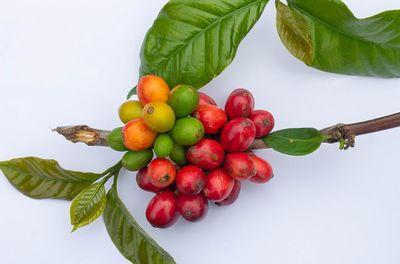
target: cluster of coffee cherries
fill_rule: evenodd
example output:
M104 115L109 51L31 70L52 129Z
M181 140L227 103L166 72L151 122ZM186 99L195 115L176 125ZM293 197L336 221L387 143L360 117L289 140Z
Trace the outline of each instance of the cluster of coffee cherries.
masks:
M180 215L188 221L195 222L207 216L209 200L220 206L226 206L235 202L239 195L242 182L246 180L257 183L267 183L273 176L273 170L268 162L254 154L250 149L256 138L263 138L271 132L274 126L274 117L266 110L254 110L254 98L248 90L242 89L234 90L227 99L224 110L218 107L212 98L188 85L180 85L170 90L166 82L160 77L149 75L141 78L137 86L138 101L132 100L123 103L119 110L120 119L125 125L112 131L108 138L108 145L118 151L126 151L122 159L122 164L127 170L138 171L136 178L138 186L145 191L156 193L146 208L146 218L153 227L165 228L174 224Z

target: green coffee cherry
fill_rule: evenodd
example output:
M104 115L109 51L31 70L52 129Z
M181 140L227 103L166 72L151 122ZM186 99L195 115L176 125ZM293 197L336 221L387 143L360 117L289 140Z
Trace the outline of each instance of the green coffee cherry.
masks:
M145 167L149 164L153 157L153 152L150 148L145 150L139 151L129 151L123 156L122 160L122 164L125 169L132 171L137 171Z
M185 117L180 119L176 120L175 124L171 132L172 137L174 142L183 146L190 146L195 144L199 142L203 137L205 132L204 127L200 120L193 117Z
M183 146L176 144L174 144L173 148L169 155L170 159L177 164L182 166L187 164L185 149Z
M166 134L160 134L156 139L153 146L154 151L157 156L157 157L162 158L167 157L171 152L173 148L174 144L174 143L170 135Z
M108 145L113 149L117 151L126 151L128 150L125 146L123 142L123 140L122 127L114 129L109 135L108 134L107 141Z
M199 95L196 89L188 85L179 85L172 89L170 97L168 103L174 111L177 118L185 117L186 116L192 114L195 110L199 103Z

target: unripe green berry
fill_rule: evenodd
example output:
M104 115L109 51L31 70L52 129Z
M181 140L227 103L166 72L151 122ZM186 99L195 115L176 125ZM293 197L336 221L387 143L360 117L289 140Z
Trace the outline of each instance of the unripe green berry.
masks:
M187 164L186 156L186 152L185 147L182 146L177 144L174 144L173 148L169 155L170 159L177 164L182 166Z
M170 135L166 134L160 134L156 139L154 144L153 147L154 151L157 156L157 157L162 158L167 157L171 152L174 146L174 143Z
M139 151L128 151L123 157L121 161L124 168L131 171L137 171L145 167L149 164L153 157L153 152L150 148L145 150Z
M113 149L117 151L126 151L128 150L125 146L123 142L122 127L121 127L114 129L107 137L107 142L109 146Z

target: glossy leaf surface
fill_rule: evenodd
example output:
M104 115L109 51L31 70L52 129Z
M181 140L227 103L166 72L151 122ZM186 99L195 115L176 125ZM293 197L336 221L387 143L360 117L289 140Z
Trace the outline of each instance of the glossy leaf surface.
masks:
M150 237L146 233L138 224L120 199L115 184L107 195L107 205L103 215L107 230L112 240L122 255L134 264L175 264L175 260Z
M105 188L103 182L99 182L92 185L87 188L77 195L72 202L70 210L71 223L74 227L73 230L77 230L79 228L87 225L91 223L101 216L105 208L106 204L106 193Z
M287 0L288 6L277 0L276 4L277 10L277 27L279 35L283 43L292 54L310 66L326 71L343 74L367 76L394 77L400 77L400 10L387 11L371 17L362 19L356 18L346 5L341 0Z
M313 152L319 148L322 142L324 142L328 137L322 134L321 134L319 130L312 128L295 128L291 129L286 129L277 131L270 134L262 140L270 147L279 152L290 155L296 156L300 156L309 154Z
M201 88L219 74L231 63L235 56L240 43L260 17L268 0L170 0L161 11L154 24L147 34L142 47L140 75L154 74L163 77L171 87L181 84L186 84Z
M14 160L0 162L0 169L14 187L24 194L32 198L38 198L36 199L47 198L62 199L71 200L83 190L102 176L102 174L86 173L67 170L61 168L56 160L48 160L32 157L26 157L28 158L12 159Z

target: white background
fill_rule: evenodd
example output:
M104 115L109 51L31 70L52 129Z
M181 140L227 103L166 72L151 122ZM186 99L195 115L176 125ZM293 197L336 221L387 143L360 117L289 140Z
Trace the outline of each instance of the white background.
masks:
M268 150L258 152L273 164L276 177L267 185L245 184L240 199L230 208L211 207L208 217L201 223L191 224L181 220L173 227L167 230L154 229L145 221L144 210L151 195L138 190L132 173L124 173L120 181L120 191L123 199L138 221L180 264L238 264L242 263L263 264L329 264L333 263L398 264L400 257L400 180L399 169L400 129L358 138L356 148L345 152L339 151L337 145L326 145L313 155L298 158L281 155ZM138 56L142 40L165 1L117 0L58 0L0 0L0 115L1 119L0 140L0 161L30 155L59 160L62 166L69 169L89 171L102 171L120 158L120 154L105 148L91 148L78 144L72 144L50 131L58 125L87 124L94 127L111 129L120 125L115 111L137 79L140 62ZM400 80L356 77L335 75L308 68L291 56L280 43L275 28L275 8L271 1L259 22L240 47L236 60L227 70L203 89L223 105L225 97L236 87L246 87L254 93L258 108L271 110L275 115L278 128L311 126L321 128L341 122L353 122L399 112ZM20 194L1 175L0 183L0 262L5 264L128 263L119 253L109 239L101 219L90 226L71 235L69 221L69 203L61 201L40 201L29 199ZM359 16L371 15L384 10L400 8L397 0L369 2L362 0L346 0L350 7Z

